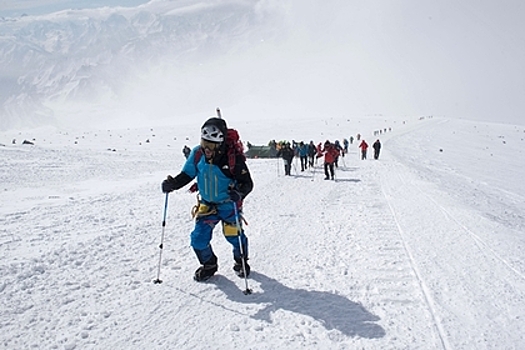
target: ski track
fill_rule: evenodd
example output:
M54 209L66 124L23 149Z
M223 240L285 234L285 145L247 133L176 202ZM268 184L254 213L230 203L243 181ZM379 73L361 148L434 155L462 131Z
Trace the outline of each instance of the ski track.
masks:
M442 325L436 314L436 309L428 287L425 283L418 268L413 255L409 247L403 230L396 215L392 202L389 198L385 191L384 185L381 182L381 188L394 219L405 251L410 260L411 267L415 274L429 310L431 313L441 344L444 349L450 349L450 346L446 337L446 335ZM399 172L395 175L399 176ZM401 181L403 181L400 176Z
M439 203L433 198L427 195L423 192L419 186L417 188L424 197L433 202L435 206L439 208L446 216L448 220L453 221L456 225L460 227L473 238L475 244L478 245L480 250L486 250L493 254L494 258L495 258L505 265L514 273L519 277L525 280L525 275L512 265L509 261L498 254L495 250L491 248L489 244L464 224L457 220L452 213Z
M5 201L12 200L13 205L1 208L0 246L3 256L0 271L3 277L0 287L2 346L8 349L25 348L134 348L138 349L195 348L243 348L264 349L329 348L426 349L496 349L501 337L509 344L524 344L521 316L525 315L525 281L519 253L489 234L502 229L501 225L462 205L431 183L415 168L407 168L386 150L379 161L360 161L354 148L337 170L337 181L324 181L321 166L301 173L297 161L290 177L285 177L280 160L248 160L256 187L245 203L246 231L250 241L250 262L253 272L248 281L254 294L243 296L244 281L233 275L231 249L217 228L212 243L219 258L219 272L209 283L195 283L191 278L198 263L188 243L193 224L189 211L196 201L194 195L181 191L170 194L159 285L151 282L157 275L164 197L159 190L160 181L169 173L176 174L182 162L163 163L172 150L133 151L122 155L87 149L82 150L33 148L29 151L5 152L0 176L4 182ZM49 165L28 174L21 167L44 158ZM36 184L28 191L27 182ZM502 295L497 301L489 295Z
M487 344L497 344L500 337L508 339L519 332L519 323L513 322L513 315L520 315L523 311L522 303L525 297L523 273L509 263L468 227L477 220L484 221L479 213L463 213L464 209L460 207L450 207L446 210L444 203L451 204L445 194L424 183L407 170L389 169L388 176L383 176L383 185L394 215L401 218L398 223L407 243L407 248L414 257L414 265L420 265L418 275L428 300L429 308L435 317L437 326L445 348L467 348L473 345L477 348L487 348ZM490 320L494 318L501 320L503 316L499 310L505 310L504 314L510 318L504 322L517 325L495 333L490 330L498 326L496 321L490 321L485 324L478 324L477 319ZM446 247L447 256L436 256L434 247L438 245ZM453 324L460 319L465 326L459 330L446 325ZM417 220L410 220L409 210L417 209ZM495 302L489 296L495 291L502 298ZM383 162L383 165L401 168L401 164L390 164ZM477 246L474 255L470 245ZM464 224L459 220L469 218ZM484 314L485 310L490 310L488 314Z

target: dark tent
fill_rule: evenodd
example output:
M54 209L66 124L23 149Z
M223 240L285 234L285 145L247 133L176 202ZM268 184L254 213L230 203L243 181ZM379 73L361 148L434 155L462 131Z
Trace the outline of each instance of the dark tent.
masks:
M245 153L246 157L249 158L275 158L277 153L277 151L274 147L266 146L257 146L251 145L247 151Z

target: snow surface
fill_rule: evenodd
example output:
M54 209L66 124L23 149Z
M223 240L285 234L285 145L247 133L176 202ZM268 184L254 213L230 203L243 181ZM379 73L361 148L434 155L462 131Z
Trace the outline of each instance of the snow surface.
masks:
M160 183L168 174L177 175L183 163L182 146L197 144L200 121L162 127L74 131L49 128L0 134L0 250L1 254L0 275L0 349L513 349L525 348L525 198L524 171L525 127L437 118L365 118L357 119L334 118L299 121L280 119L266 125L256 121L230 122L251 144L265 144L271 139L290 139L320 142L361 133L370 144L376 139L372 132L382 129L383 149L379 160L360 161L355 143L337 170L337 181L324 181L320 167L303 172L292 169L293 177L284 177L280 160L248 160L256 187L245 203L246 232L250 240L250 261L253 271L248 281L253 295L243 295L244 281L234 275L230 248L218 230L212 242L219 259L219 274L206 284L191 280L198 263L188 243L193 224L190 213L196 197L183 190L170 194L160 274L163 284L152 284L158 272L165 195L160 192ZM21 145L23 140L34 140L35 145Z

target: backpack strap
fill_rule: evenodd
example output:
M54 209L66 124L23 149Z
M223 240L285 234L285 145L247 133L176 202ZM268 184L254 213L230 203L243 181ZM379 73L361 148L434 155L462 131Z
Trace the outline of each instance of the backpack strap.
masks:
M203 153L201 148L199 148L196 152L194 158L194 164L197 165L197 164L200 160L202 156L202 152Z
M230 151L228 155L229 165L229 169L232 176L236 175L235 174L236 157L236 153L234 151Z

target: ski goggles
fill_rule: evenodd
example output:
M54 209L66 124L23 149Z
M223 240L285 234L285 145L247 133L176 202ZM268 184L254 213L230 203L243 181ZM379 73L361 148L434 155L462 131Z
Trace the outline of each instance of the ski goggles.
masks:
M211 151L215 151L218 147L219 149L220 144L202 139L201 138L200 145L202 149L207 149Z

